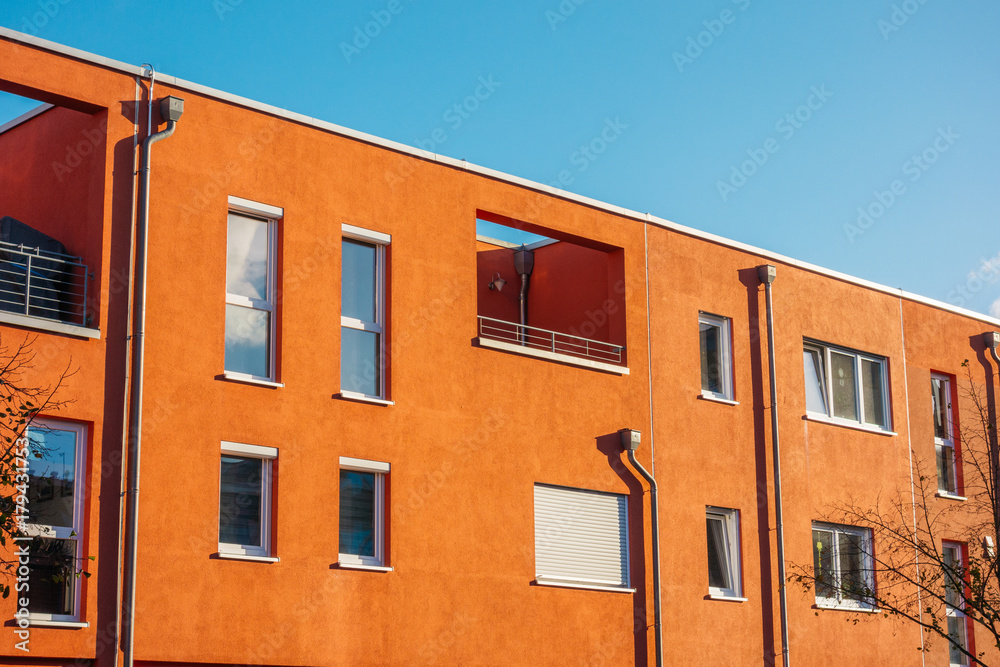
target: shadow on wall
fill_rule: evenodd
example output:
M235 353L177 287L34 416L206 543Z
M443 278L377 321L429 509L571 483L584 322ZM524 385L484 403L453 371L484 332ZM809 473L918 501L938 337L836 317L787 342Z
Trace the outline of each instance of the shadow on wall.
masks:
M620 433L616 432L596 438L597 450L606 457L610 468L625 483L629 490L628 511L629 566L631 587L636 591L633 595L633 609L632 628L634 639L634 664L639 665L648 663L649 642L648 638L653 626L652 612L647 612L645 545L644 537L645 490L641 482L625 462L625 455L622 450Z

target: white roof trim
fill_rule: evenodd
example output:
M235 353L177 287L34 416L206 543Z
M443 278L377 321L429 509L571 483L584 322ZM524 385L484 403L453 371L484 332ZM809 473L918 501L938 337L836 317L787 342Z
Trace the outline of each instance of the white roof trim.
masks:
M1 134L41 114L50 109L54 108L54 105L46 103L39 102L39 106L33 108L21 115L1 125L0 126L0 134Z
M639 221L755 255L801 269L954 313L1000 327L1000 319L896 288L887 286L784 256L764 249L675 223L671 221L558 189L551 186L444 156L341 126L157 72L156 82L237 105L398 152L491 178ZM141 68L19 32L0 26L0 38L33 46L76 59L136 76L142 76Z

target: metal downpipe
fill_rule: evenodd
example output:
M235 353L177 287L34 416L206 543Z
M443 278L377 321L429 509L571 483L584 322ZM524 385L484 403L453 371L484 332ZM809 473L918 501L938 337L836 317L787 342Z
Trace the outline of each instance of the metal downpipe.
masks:
M777 402L776 371L771 283L776 279L776 267L769 265L758 267L759 280L765 284L769 366L773 456L777 551L779 584L782 660L784 667L790 667L786 584L786 573L784 553L782 498L781 489L780 448Z
M994 491L994 533L1000 533L1000 497L997 496L996 491L1000 486L1000 444L998 440L996 417L997 411L995 393L992 413L994 420L991 430L990 454L991 480ZM983 336L985 346L989 351L991 356L997 365L997 374L1000 374L1000 356L997 349L1000 344L1000 333L994 332L987 332Z
M148 243L149 200L151 149L153 144L168 138L175 132L176 120L168 120L166 129L147 137L143 142L138 229L141 239L137 246L135 286L137 290L134 306L136 313L134 318L132 387L130 394L129 480L127 492L128 520L124 559L127 570L124 582L123 654L125 667L133 666L137 539L139 494L143 383L144 341L147 285L146 274L146 259ZM171 98L165 98L161 103L161 110L165 101Z
M663 656L661 610L660 566L659 547L658 514L658 497L657 484L653 476L637 461L634 451L639 443L639 432L627 429L620 432L622 440L622 445L630 461L635 468L650 485L651 506L652 544L654 602L654 629L656 660L657 667L662 667Z

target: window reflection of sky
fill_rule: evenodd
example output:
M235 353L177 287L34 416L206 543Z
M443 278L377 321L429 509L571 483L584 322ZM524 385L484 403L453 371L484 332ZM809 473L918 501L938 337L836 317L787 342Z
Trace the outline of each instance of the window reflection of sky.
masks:
M76 450L75 433L68 431L36 428L32 428L29 433L30 451L28 466L30 477L42 477L63 479L73 481L75 476L75 454Z

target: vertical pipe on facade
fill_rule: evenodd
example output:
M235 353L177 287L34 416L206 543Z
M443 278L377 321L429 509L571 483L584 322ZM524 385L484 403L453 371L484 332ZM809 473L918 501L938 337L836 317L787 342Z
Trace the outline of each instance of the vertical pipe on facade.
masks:
M776 279L776 268L770 264L758 268L759 279L765 286L769 365L772 436L777 549L779 588L781 636L783 666L790 667L788 640L787 597L786 592L786 574L784 554L779 432L777 404L776 369L771 283Z
M633 449L626 448L627 455L630 461L650 485L651 504L653 577L654 597L654 629L656 660L657 667L661 667L663 663L661 613L660 572L658 517L658 500L657 485L653 476L637 461Z
M920 552L917 540L918 521L917 510L916 490L914 482L913 447L910 432L910 409L908 389L908 381L906 371L906 362L907 358L906 347L902 295L899 300L900 327L903 364L904 400L907 430L907 442L909 453L909 465L911 484L911 499L914 543L915 549L915 564L917 580L920 581ZM921 656L921 664L926 666L925 633L922 616L923 611L922 596L922 588L917 585L918 617L918 626L920 634Z
M519 298L520 312L520 321L519 338L522 345L527 345L528 338L526 330L527 310L527 296L529 285L530 276L533 269L533 252L522 245L519 250L514 252L514 261L515 271L520 275L522 282Z
M996 536L1000 531L1000 496L996 493L1000 486L1000 444L998 440L996 417L997 411L995 391L994 393L993 416L993 423L989 424L989 431L991 435L990 450L991 471L994 505L993 509L994 515L994 532ZM1000 344L1000 333L987 331L984 335L984 343L997 365L997 374L1000 374L1000 359L997 349Z
M133 335L133 367L130 397L129 487L127 491L128 517L128 530L125 548L125 560L128 572L124 578L125 590L123 601L125 607L124 620L123 652L126 667L132 667L133 663L138 514L139 504L139 469L140 465L144 343L147 281L146 276L146 258L148 243L149 200L151 151L153 144L170 137L175 132L176 122L171 120L163 131L147 136L143 143L138 228L140 238L136 251L134 284L137 292L135 300L135 331Z
M133 321L133 301L131 277L133 276L137 213L136 197L137 157L138 140L140 117L139 105L141 98L141 77L135 77L135 103L133 125L133 156L132 203L130 227L130 241L128 258L129 268L127 275L130 282L126 287L127 300L126 317L126 337L124 391L129 392L131 377L129 365L131 350L131 339L127 332L132 331ZM115 648L114 655L114 666L118 667L119 659L118 645L121 634L122 613L123 557L125 500L127 488L127 480L126 469L128 441L128 428L122 428L121 459L122 465L118 514L118 547L117 551L115 620L113 640L111 646ZM129 405L126 400L123 404L123 425L127 424ZM145 64L141 67L148 67L152 74L152 67Z

